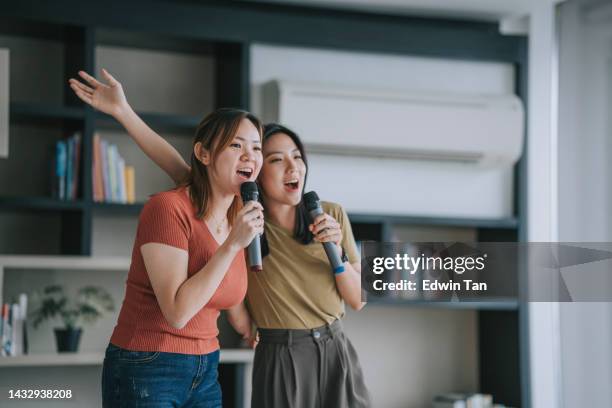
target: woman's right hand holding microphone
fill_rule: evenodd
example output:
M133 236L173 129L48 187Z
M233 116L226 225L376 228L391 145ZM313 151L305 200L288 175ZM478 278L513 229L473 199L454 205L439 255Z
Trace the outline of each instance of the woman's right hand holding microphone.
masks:
M256 235L262 235L264 228L264 223L263 208L261 204L255 201L248 201L238 213L235 219L231 230L225 242L236 251L247 247Z

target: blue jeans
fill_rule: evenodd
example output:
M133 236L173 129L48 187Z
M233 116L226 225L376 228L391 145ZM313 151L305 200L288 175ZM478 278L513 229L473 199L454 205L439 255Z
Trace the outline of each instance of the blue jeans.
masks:
M102 387L103 407L153 407L157 408L178 407L218 408L222 407L220 386L218 380L219 351L201 355L192 355L175 353L131 351L109 344L106 350L102 376Z

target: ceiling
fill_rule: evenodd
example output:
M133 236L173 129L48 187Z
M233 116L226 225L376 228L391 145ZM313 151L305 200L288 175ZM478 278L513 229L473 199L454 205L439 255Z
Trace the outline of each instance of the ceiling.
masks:
M317 6L341 9L357 10L388 14L399 14L457 18L473 19L491 21L499 21L506 17L515 17L527 14L533 2L538 0L248 0L252 1L274 3L281 3L305 6Z

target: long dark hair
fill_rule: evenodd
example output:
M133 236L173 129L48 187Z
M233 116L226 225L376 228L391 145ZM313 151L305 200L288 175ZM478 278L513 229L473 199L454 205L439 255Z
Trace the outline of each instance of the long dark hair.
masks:
M311 243L314 237L308 227L312 221L310 216L305 206L303 198L304 192L304 188L301 193L302 197L296 208L296 212L295 223L293 233L294 238L299 242L305 245ZM308 163L306 153L302 142L297 134L293 131L282 125L274 123L269 123L264 125L263 130L263 144L265 145L266 140L277 134L286 134L295 144L299 151L306 168L304 180L304 186L305 188L308 171ZM262 246L262 255L265 256L269 254L269 247L265 233L261 238ZM260 194L260 200L265 209L265 203L264 194Z
M210 152L210 166L213 166L218 156L233 140L243 119L247 119L252 122L261 137L262 133L262 125L259 119L247 111L230 108L221 108L207 115L198 125L193 142L193 148L197 143ZM191 170L182 185L189 187L190 198L196 210L196 217L203 218L208 214L212 193L208 167L199 160L192 149L191 160ZM237 213L242 207L241 198L236 196L227 212L228 221L231 226Z

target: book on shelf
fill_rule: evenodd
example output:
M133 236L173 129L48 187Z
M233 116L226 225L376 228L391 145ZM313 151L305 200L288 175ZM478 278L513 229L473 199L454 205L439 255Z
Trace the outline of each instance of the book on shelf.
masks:
M72 191L72 184L71 179L73 175L73 165L72 161L74 145L71 141L69 138L66 142L67 147L66 160L66 174L65 179L66 177L65 188L65 197L58 197L61 199L70 199L70 195Z
M57 141L55 145L51 160L51 173L53 176L51 182L51 192L53 197L62 200L76 200L78 192L80 152L81 148L81 134L77 132L67 139Z
M135 171L133 166L126 165L125 160L120 154L116 145L103 140L98 134L95 134L93 140L92 182L93 186L93 198L95 202L108 202L130 204L135 202Z
M27 295L23 293L19 295L18 303L4 303L1 308L0 331L0 356L4 357L17 356L27 354L28 350L26 317L27 315Z
M100 138L98 134L94 134L93 141L92 170L93 168L92 174L93 198L95 202L102 202L104 199L103 174L103 170L101 146Z
M110 181L109 177L108 167L109 169L108 162L108 144L105 140L100 140L100 147L102 164L102 197L101 201L110 201L111 197Z
M76 200L77 196L78 186L80 165L81 151L81 137L80 133L77 133L72 137L73 151L72 161L73 165L73 175L71 178L72 185L71 192L71 198Z
M116 145L112 144L107 144L107 168L103 169L108 172L109 186L109 191L107 195L105 191L105 201L115 202L119 201L117 191L117 177L116 172L117 168L116 161L117 161L116 154Z
M135 170L133 166L125 166L125 181L127 192L126 191L127 197L127 203L135 203Z
M52 168L51 174L53 175L52 180L52 195L57 198L61 198L65 196L65 181L66 149L66 144L60 141L55 144L52 154L52 160L51 164Z
M0 342L0 356L8 356L10 352L11 344L10 346L11 336L11 330L9 317L9 304L3 303L1 309Z

